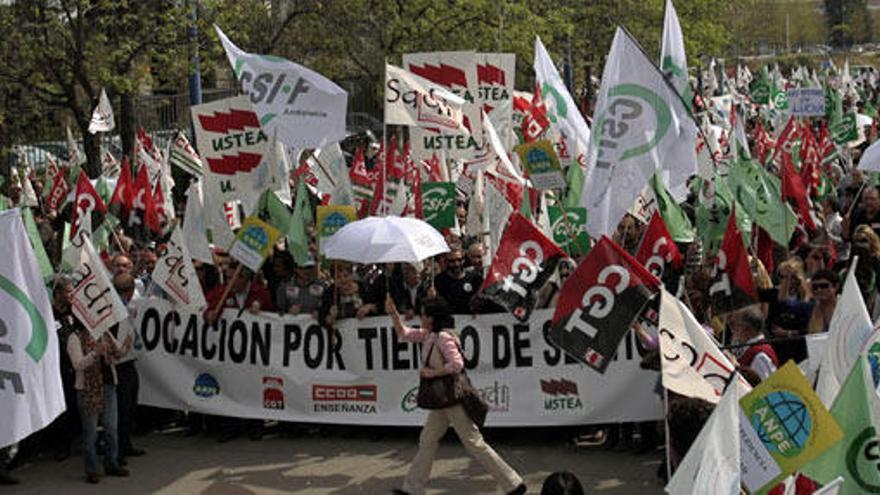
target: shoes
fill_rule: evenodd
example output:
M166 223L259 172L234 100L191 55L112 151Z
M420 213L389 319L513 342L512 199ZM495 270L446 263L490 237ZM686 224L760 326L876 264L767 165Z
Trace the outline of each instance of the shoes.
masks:
M106 468L104 473L108 476L121 477L126 477L130 476L130 472L126 468L120 467L114 468Z
M98 484L100 479L96 473L87 473L85 479L86 482L92 484Z
M524 483L520 483L516 488L508 493L508 495L525 495L527 490L527 488L525 484Z
M123 454L127 457L138 457L142 456L146 454L146 451L142 449L131 447L133 448L125 449Z
M401 489L393 489L391 492L392 495L410 495L409 493Z

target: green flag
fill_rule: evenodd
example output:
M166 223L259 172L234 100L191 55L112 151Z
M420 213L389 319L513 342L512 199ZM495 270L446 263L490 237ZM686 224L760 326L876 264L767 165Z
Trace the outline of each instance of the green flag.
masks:
M564 200L564 208L571 208L580 206L581 194L585 177L584 173L579 164L576 161L571 163L566 175L566 181L568 186L568 190Z
M301 265L311 260L311 255L309 249L309 236L306 231L306 226L311 225L313 221L309 196L304 181L300 179L297 183L296 196L294 202L294 210L291 219L289 229L286 233L288 237L288 245L296 263Z
M33 249L43 280L47 282L54 274L54 269L48 257L32 213L30 208L25 207L21 210L27 234Z
M286 235L290 230L292 216L289 209L277 196L272 190L265 190L258 200L255 211L257 216Z
M651 178L651 183L657 202L657 207L672 238L677 242L692 242L694 238L693 227L689 219L678 203L671 197L657 174Z
M765 65L761 70L758 76L752 83L750 89L751 97L754 102L763 105L769 104L771 93L771 84L768 70Z
M837 443L804 467L801 472L822 484L828 483L840 475L844 476L845 481L837 493L841 495L852 494L880 493L880 474L875 457L879 454L876 439L877 435L872 419L869 395L876 392L868 385L865 375L864 357L860 356L857 360L829 411L844 432L842 440Z
M728 182L738 204L742 205L744 212L753 218L755 222L765 230L775 242L784 246L787 245L797 225L797 218L789 205L782 201L780 194L780 186L778 178L767 173L766 170L751 161L743 161L732 165L729 169Z
M695 212L697 232L702 242L704 252L713 254L717 252L723 239L732 208L736 201L725 179L716 174L712 181L704 181L699 198L699 203ZM740 205L737 205L737 224L744 238L744 242L748 247L751 230L751 217L746 209Z
M119 221L114 215L106 215L104 220L92 233L92 241L93 245L98 252L109 249L114 229L119 225Z

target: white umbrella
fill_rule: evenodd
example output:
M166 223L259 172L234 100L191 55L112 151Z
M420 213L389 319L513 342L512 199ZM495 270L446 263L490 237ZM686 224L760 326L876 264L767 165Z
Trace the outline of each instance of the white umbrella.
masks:
M362 263L417 262L435 255L448 252L449 248L442 235L431 225L421 220L407 217L388 216L386 217L370 217L347 224L323 242L322 251L327 258Z

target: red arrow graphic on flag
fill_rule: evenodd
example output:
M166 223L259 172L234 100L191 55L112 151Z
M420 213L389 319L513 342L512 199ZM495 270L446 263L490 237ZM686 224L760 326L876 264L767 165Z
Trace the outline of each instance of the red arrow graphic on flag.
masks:
M478 83L505 85L505 72L500 68L490 64L482 65L478 64L477 69Z
M253 112L232 109L229 113L222 112L218 112L214 115L199 115L199 120L202 126L205 131L227 134L231 130L243 130L247 127L259 128L260 124L257 115Z
M223 155L222 158L207 158L209 169L214 173L226 175L232 175L238 172L245 173L250 172L260 164L262 156L261 154L243 152L236 155Z
M455 67L444 64L438 66L427 64L421 66L410 64L410 71L415 74L425 78L435 83L451 88L454 84L463 88L467 88L467 78L464 71Z

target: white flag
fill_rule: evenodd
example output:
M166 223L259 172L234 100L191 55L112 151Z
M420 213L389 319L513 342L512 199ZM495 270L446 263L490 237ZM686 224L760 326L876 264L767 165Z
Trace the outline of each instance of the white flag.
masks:
M186 193L187 199L185 210L184 221L182 226L184 238L188 240L188 245L192 258L213 265L214 263L206 233L206 222L203 204L202 180L196 180L191 183ZM228 223L224 227L228 231Z
M489 240L489 253L486 253L490 259L494 259L494 256L500 244L501 237L510 216L514 211L513 207L503 194L496 186L487 180L484 188L486 220L488 224Z
M65 408L59 363L59 346L55 323L48 294L26 233L19 208L0 212L0 235L4 240L4 254L0 262L0 355L0 447L10 445L49 425Z
M547 106L547 116L565 136L567 149L574 150L576 161L579 154L583 154L587 152L590 139L590 130L564 83L539 37L535 37L535 49L534 68L537 81L540 86L544 102Z
M670 173L667 188L671 190L697 172L695 149L696 126L679 95L650 61L636 42L623 29L618 28L606 63L594 118L596 130L601 136L589 150L582 200L588 212L587 231L594 238L612 234L643 188L662 163L670 164L663 171Z
M661 293L661 301L658 327L661 331L659 335L662 377L663 386L671 391L685 396L699 398L715 404L719 401L724 388L733 375L735 368L683 303L664 289Z
M720 495L738 495L740 491L740 425L741 411L739 401L749 390L738 378L727 390L716 407L666 486L665 491L672 495L685 495L710 493Z
M442 87L396 66L386 64L384 119L386 124L393 124L438 129L442 132L450 134L465 134L470 133L464 123L463 105L465 100Z
M352 205L354 201L353 192L348 169L346 165L345 158L338 143L334 143L314 152L309 159L310 168L318 178L318 189L331 194L331 202L335 205Z
M880 140L877 140L870 145L863 153L858 163L858 167L857 168L863 171L876 172L880 172Z
M348 95L346 91L322 75L298 64L281 58L247 53L233 44L215 24L216 30L235 74L240 83L242 91L249 99L260 119L260 124L268 135L277 133L278 139L287 145L296 149L317 148L342 140L346 135L345 121ZM206 151L200 146L203 155Z
M34 207L39 206L39 202L31 181L28 176L27 169L22 179L21 206Z
M169 241L166 245L166 251L157 262L151 277L154 282L159 286L177 303L184 309L192 311L201 311L206 305L205 297L193 264L191 256L179 227L175 227Z
M820 364L816 392L826 407L830 407L873 329L872 321L864 303L855 274L859 259L855 256L829 324L829 336L825 352Z
M168 154L170 163L179 167L195 177L201 177L203 174L203 166L200 158L183 132L179 131L173 140L169 144Z
M100 338L102 334L115 324L127 318L128 312L112 284L103 262L96 252L89 238L84 236L80 253L79 264L75 267L72 275L74 288L71 297L71 307L73 313L91 333L96 340Z
M661 46L661 56L660 67L672 84L688 105L692 98L688 78L688 70L682 30L672 0L667 0L665 9L664 24Z
M93 112L88 130L90 133L95 134L98 132L107 132L112 131L115 127L115 123L113 111L108 97L104 88L102 88L98 103Z

